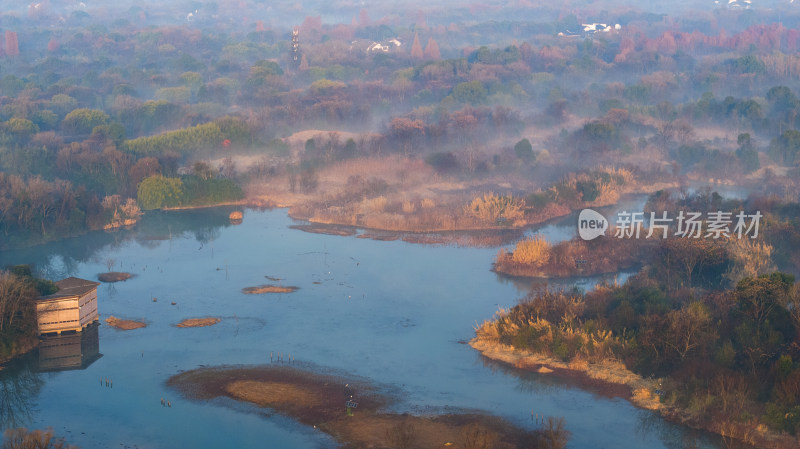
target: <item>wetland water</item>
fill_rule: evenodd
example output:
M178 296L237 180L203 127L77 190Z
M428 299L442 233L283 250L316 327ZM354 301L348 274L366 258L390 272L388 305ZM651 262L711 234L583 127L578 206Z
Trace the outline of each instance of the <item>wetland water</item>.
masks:
M462 341L472 339L474 323L491 318L498 307L511 307L524 293L524 285L497 276L489 270L497 249L433 246L306 233L288 228L295 223L284 210L246 211L243 224L233 226L227 220L228 209L219 209L149 213L134 229L110 233L100 232L28 249L0 253L0 265L30 263L51 279L75 276L93 280L113 262L113 270L134 273L132 280L99 286L99 354L89 354L82 369L37 371L32 356L0 373L0 391L7 399L0 410L0 426L53 427L56 434L83 448L120 447L157 448L184 447L273 447L296 448L335 447L335 442L319 431L294 423L290 419L222 401L189 402L163 384L171 375L202 366L270 363L270 352L290 354L297 362L365 378L394 389L403 400L395 406L399 411L426 412L456 408L477 409L501 416L521 426L534 427L531 414L563 416L572 435L569 448L681 448L686 439L699 437L699 447L717 447L705 437L634 407L623 399L605 397L598 391L588 391L554 377L510 369L486 360ZM282 285L300 287L295 293L254 295L241 293L244 287L275 283L265 277L279 278ZM108 315L147 322L146 328L120 332L102 322ZM183 329L174 326L184 318L222 317L215 326ZM574 224L567 220L549 226L554 235L569 235ZM597 279L569 280L589 289ZM104 378L113 379L113 389L102 384ZM160 398L171 400L171 408L161 406Z

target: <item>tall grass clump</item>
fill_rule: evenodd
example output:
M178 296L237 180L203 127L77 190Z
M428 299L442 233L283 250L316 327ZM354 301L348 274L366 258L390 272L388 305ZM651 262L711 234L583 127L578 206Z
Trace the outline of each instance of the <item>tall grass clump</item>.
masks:
M504 196L500 196L490 192L474 199L466 206L466 214L486 223L496 223L501 217L510 222L513 222L522 219L524 215L525 201L521 199L515 198L511 195Z
M551 247L544 237L536 235L535 237L522 240L517 243L511 256L512 261L516 263L539 266L546 264L549 260Z

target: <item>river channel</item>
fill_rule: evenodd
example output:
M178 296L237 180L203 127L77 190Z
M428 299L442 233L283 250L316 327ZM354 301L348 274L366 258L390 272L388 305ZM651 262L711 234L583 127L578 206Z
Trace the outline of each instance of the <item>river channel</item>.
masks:
M235 226L227 220L228 208L148 213L132 230L101 232L30 248L0 253L0 265L32 263L40 274L56 280L70 275L94 280L110 268L135 274L125 282L101 285L98 290L101 324L89 343L77 346L87 352L78 366L42 366L35 353L0 372L4 404L0 411L0 427L53 428L56 434L83 448L262 447L304 448L335 447L336 443L324 434L281 416L223 401L191 402L164 385L173 374L203 366L265 364L279 353L299 365L364 378L394 390L402 400L393 407L400 411L427 413L468 409L497 414L523 427L535 427L531 414L563 416L571 433L569 448L681 448L688 439L697 439L699 447L717 447L714 438L668 422L621 399L611 398L550 376L514 370L486 360L464 342L473 337L475 323L491 318L498 308L514 306L532 282L504 279L491 271L493 256L500 249L417 244L308 233L289 227L295 223L284 210L246 210L243 223ZM576 234L570 217L536 229L553 242ZM254 295L242 294L242 288L264 284L299 287L295 293ZM102 322L108 315L147 322L146 328L122 332ZM201 328L176 328L182 318L221 317L220 324ZM613 277L566 279L559 284L586 288ZM642 196L616 207L642 207ZM172 407L162 407L160 398L170 400ZM113 388L104 385L105 378L113 380Z

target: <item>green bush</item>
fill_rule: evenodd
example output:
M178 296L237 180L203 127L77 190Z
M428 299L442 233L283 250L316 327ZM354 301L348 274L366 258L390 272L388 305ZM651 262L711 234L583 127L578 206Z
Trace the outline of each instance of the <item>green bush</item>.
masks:
M527 349L535 351L541 351L544 347L544 343L539 338L546 334L546 329L538 330L530 325L519 330L517 334L511 339L511 344L518 349Z
M527 161L531 161L535 160L535 155L533 152L532 146L530 142L526 137L515 144L514 149L516 156L520 159Z
M178 178L169 178L158 175L148 177L141 182L137 190L137 200L142 210L148 210L159 209L165 207L175 207L182 204L184 194L182 181Z
M204 179L193 175L183 177L184 192L183 204L197 206L214 204L237 201L244 197L241 187L232 180L223 178L214 178Z
M234 143L247 144L251 143L251 134L249 128L241 119L230 117L225 117L212 122L203 124L188 128L172 131L149 137L142 137L126 141L122 144L122 148L126 151L138 154L158 154L170 150L186 153L205 148L217 148L227 139Z

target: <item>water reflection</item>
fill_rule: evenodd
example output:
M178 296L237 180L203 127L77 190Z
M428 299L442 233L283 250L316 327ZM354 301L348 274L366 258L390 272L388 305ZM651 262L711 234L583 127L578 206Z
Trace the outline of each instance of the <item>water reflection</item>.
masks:
M6 429L30 426L36 413L36 400L44 384L41 373L77 369L84 369L100 358L98 324L88 326L81 334L66 335L43 338L37 349L17 358L0 368L0 429Z
M481 363L492 370L517 379L519 384L515 387L517 391L534 396L570 389L579 389L604 398L620 398L627 399L627 394L623 394L624 388L610 390L606 384L592 382L582 378L578 374L572 379L563 375L542 374L513 367L480 355ZM647 410L638 410L637 419L636 433L643 438L655 435L668 449L712 448L721 446L721 438L717 435L668 422L657 413ZM573 404L564 403L562 409L570 408Z
M609 391L606 385L594 384L587 382L582 382L575 380L571 380L563 374L556 375L548 374L543 374L513 367L505 363L496 361L481 355L480 359L483 366L507 376L512 376L518 379L518 385L514 388L521 393L531 393L538 394L567 389L578 389L589 392L598 396L607 398L616 397L620 397L620 394Z
M111 231L94 231L91 238L76 237L64 239L54 242L47 243L47 252L41 251L41 246L17 249L13 251L0 251L0 267L11 265L23 260L34 268L39 276L50 279L62 279L76 274L81 264L90 261L97 262L98 254L114 251L132 240L147 248L156 248L166 241L170 242L175 238L193 238L203 244L210 242L219 237L222 229L231 226L228 216L234 207L220 207L208 209L171 211L152 211L147 213L133 229L122 229ZM13 254L14 260L8 260Z
M38 351L38 368L40 372L76 369L85 369L101 357L99 342L98 324L90 325L78 334L43 337L40 343Z
M35 414L35 401L45 383L35 369L37 360L34 352L13 361L0 370L0 428L5 429L29 426Z
M512 284L520 294L525 295L533 291L556 290L570 291L574 289L583 293L587 292L602 284L615 285L621 285L625 283L629 277L637 273L637 268L618 272L619 273L602 274L591 276L580 276L561 278L546 278L516 277L500 273L496 273L498 282Z
M186 238L190 237L201 243L208 243L219 237L222 229L232 225L229 219L230 212L239 208L231 207L219 207L215 208L175 211L157 211L149 212L137 225L137 242L147 247L158 246L163 242L176 238Z
M577 237L577 222L580 211L575 211L570 214L562 217L556 218L542 225L533 228L526 232L526 236L543 236L549 243L554 244ZM613 205L592 208L606 217L613 217L623 211L639 211L643 210L649 196L645 194L633 194L622 197L618 203Z
M117 289L114 283L106 283L105 290L106 290L105 297L109 299L113 299L117 294Z
M636 432L641 435L657 435L667 448L672 449L684 449L703 448L711 446L716 447L722 447L722 438L717 435L707 432L682 426L675 425L666 421L657 414L646 410L641 410L639 414L639 418Z

